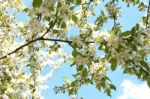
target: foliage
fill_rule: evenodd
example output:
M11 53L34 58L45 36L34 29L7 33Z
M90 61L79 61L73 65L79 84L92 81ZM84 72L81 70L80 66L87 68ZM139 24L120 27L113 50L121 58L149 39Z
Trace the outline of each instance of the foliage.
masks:
M99 90L103 89L108 96L111 96L111 91L116 89L107 75L108 70L115 71L118 66L121 66L125 73L135 75L140 79L146 81L150 88L150 66L148 62L147 63L147 58L150 52L150 39L149 20L150 22L149 13L149 7L150 6L139 0L70 0L33 0L32 6L26 6L23 4L23 0L0 0L1 5L0 6L0 75L0 99L31 99L29 98L37 99L42 98L40 91L48 88L42 84L50 79L57 70L61 67L63 63L67 61L71 62L70 66L76 67L76 72L77 73L73 74L74 80L70 81L69 79L65 78L65 83L61 86L57 86L54 88L56 93L63 93L67 92L71 95L77 94L79 88L86 84L90 84L95 86ZM141 11L147 11L147 15L141 18L141 22L137 24L129 30L125 31L122 31L121 26L117 19L121 16L121 6L118 5L120 1L128 6L132 5L137 7ZM68 36L68 32L73 26L77 26L80 31L79 35L72 37ZM105 31L102 32L102 26L108 22L108 20L113 20L114 24L111 30ZM101 4L103 2L105 5L105 10L101 10L98 16L96 16L94 10L96 6ZM41 71L50 65L53 69L49 73L44 76L41 75ZM63 48L67 44L72 47L72 55L67 55ZM19 13L25 14L26 18L22 22L17 19ZM87 19L90 16L94 16L97 18L93 24L88 22ZM105 51L105 57L102 58L98 56L99 51Z

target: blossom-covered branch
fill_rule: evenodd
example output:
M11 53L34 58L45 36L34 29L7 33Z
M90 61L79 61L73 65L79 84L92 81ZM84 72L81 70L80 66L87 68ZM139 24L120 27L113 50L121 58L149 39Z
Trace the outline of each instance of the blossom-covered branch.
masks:
M48 41L61 42L70 44L73 42L70 40L65 40L57 39L53 39L40 37L39 38L32 40L24 44L17 48L13 51L1 57L0 58L0 59L7 58L7 56L11 55L11 54L15 53L21 49L31 44L32 43L36 42L37 41L43 40ZM91 43L96 43L93 41L83 41L83 43L88 43L86 44Z

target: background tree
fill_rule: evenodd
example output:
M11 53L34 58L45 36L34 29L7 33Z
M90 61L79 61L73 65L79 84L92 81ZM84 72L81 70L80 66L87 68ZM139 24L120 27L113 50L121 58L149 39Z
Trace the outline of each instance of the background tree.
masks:
M79 88L83 85L87 84L91 84L95 86L99 90L103 89L108 96L111 96L111 91L117 88L112 84L110 79L107 75L107 71L110 70L115 71L118 66L121 66L125 73L135 75L141 80L146 81L150 88L150 67L148 62L147 64L147 57L150 52L150 39L149 20L150 22L149 13L149 5L139 0L121 0L123 1L115 0L47 0L33 0L31 7L25 6L24 5L22 0L0 0L0 10L0 47L1 45L0 54L0 98L5 99L15 99L19 98L24 99L28 99L32 98L34 99L38 99L42 97L40 91L47 88L46 86L42 86L43 83L53 76L53 75L61 66L64 62L69 61L71 62L70 66L76 67L76 72L77 73L73 74L74 79L75 80L71 81L65 77L65 83L61 86L55 86L55 93L67 92L71 95L77 94ZM121 29L122 26L117 19L121 16L121 6L119 6L119 2L123 2L128 6L133 5L137 7L141 11L147 11L147 14L141 18L141 22L137 24L129 30L125 31ZM89 23L86 19L90 16L95 16L94 10L97 5L101 4L102 1L105 5L105 9L98 12L100 13L93 24ZM68 30L73 26L77 26L80 31L79 36L70 37L68 34ZM108 22L108 20L113 20L113 25L111 30L107 30L103 31L102 26ZM41 76L41 72L43 68L49 66L53 66L53 70L44 76ZM29 17L23 22L18 21L17 17L19 13L23 13ZM72 47L72 55L68 56L63 48L67 44ZM105 51L105 56L102 58L98 56L99 51Z

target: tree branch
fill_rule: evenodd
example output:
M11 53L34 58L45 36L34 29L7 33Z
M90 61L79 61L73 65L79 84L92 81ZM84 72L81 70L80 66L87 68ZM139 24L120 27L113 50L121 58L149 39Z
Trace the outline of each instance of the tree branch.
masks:
M93 1L94 0L90 0L87 4L88 4L86 10L89 10L87 9L91 6L90 5Z
M43 40L48 41L61 42L70 44L73 42L70 40L65 40L57 39L53 39L40 37L38 38L37 38L26 43L17 48L13 51L1 57L0 58L1 59L7 58L7 56L17 52L18 51L27 46L37 41ZM86 44L91 43L96 43L93 41L83 41L83 43L88 43Z
M71 40L67 40L55 39L43 38L40 39L42 40L51 41L58 42L62 42L70 44L73 42ZM88 43L86 44L91 43L96 43L93 41L83 41L83 43Z
M32 40L24 44L17 48L13 51L1 57L0 58L0 59L7 58L7 56L12 54L18 51L26 46L27 46L32 43L37 41L41 39L39 38Z

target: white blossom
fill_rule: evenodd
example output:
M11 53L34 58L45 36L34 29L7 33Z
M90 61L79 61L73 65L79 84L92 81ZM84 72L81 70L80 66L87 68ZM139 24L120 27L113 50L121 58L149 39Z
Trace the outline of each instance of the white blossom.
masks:
M71 38L72 40L72 45L77 44L77 46L82 46L83 42L82 42L80 37L79 36L76 36Z
M10 98L6 95L1 95L3 96L0 96L2 99L8 99Z
M32 33L36 34L37 33L41 33L39 32L43 31L43 27L40 22L33 20L31 20L29 24L29 29Z

